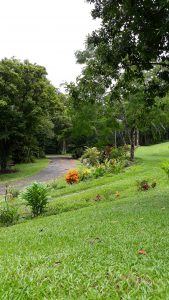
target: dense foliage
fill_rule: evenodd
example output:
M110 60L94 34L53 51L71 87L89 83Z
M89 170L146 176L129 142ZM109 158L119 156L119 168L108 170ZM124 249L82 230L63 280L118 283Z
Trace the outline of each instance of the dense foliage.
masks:
M93 3L94 7L92 11L92 17L100 19L100 27L88 36L85 50L76 52L77 63L85 64L81 74L77 79L75 84L72 83L68 85L69 92L74 108L76 112L80 111L81 116L84 114L87 118L82 121L83 133L88 127L89 134L87 138L83 135L87 146L93 146L102 144L107 145L118 145L131 144L130 159L134 161L134 154L135 146L157 142L168 139L169 124L168 115L169 68L169 34L168 30L169 26L168 16L169 10L169 5L168 1L139 1L87 0L87 2ZM86 107L90 107L89 114L86 113Z
M53 128L58 121L59 118L62 119L64 110L60 95L56 89L51 84L46 77L47 73L44 67L32 64L27 61L22 62L15 59L3 59L0 63L0 133L0 155L1 169L4 170L7 168L7 162L11 159L17 162L23 161L26 162L32 161L35 157L39 157L43 155L43 153L47 139L53 136Z

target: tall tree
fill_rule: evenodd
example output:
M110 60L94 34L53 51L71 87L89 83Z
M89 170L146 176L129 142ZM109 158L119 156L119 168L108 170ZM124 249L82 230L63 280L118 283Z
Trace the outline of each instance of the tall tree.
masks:
M32 64L27 61L22 62L15 59L4 59L0 61L0 116L1 114L0 123L0 161L2 170L6 169L9 158L15 151L19 151L19 145L23 149L22 147L27 147L28 153L34 143L38 145L37 139L37 135L42 128L52 128L51 119L51 114L54 106L56 109L56 91L55 89L46 78L47 73L44 67ZM23 150L23 155L27 155L26 154Z
M96 55L106 64L113 66L114 74L120 72L121 68L129 70L131 66L137 66L138 70L146 70L150 69L155 65L159 65L167 67L167 72L169 65L169 21L168 17L169 13L169 4L168 0L99 0L87 0L87 2L94 4L94 8L92 11L93 18L100 18L101 22L100 29L96 30L88 39L88 43L93 45L96 50Z

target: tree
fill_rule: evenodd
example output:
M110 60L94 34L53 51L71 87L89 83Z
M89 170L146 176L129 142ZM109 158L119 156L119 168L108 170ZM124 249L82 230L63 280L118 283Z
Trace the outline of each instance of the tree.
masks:
M140 115L140 107L144 108L147 116L149 115L156 101L156 97L164 97L168 90L169 72L169 22L168 18L169 10L169 4L167 0L144 0L134 1L128 0L124 1L102 0L88 0L86 1L94 4L94 8L92 11L93 18L100 18L101 22L100 28L96 30L88 37L85 51L77 51L76 56L79 63L86 64L79 79L78 86L83 86L83 98L89 102L94 101L98 102L108 91L113 95L117 94L121 118L125 118L122 121L127 129L130 130L129 139L131 146L131 160L134 159L135 134L138 126ZM109 97L112 101L112 107L116 106L117 101L116 97ZM154 70L154 66L158 66L158 70ZM151 69L154 73L152 77L150 73ZM148 118L143 114L145 119Z
M56 90L46 78L47 73L44 67L32 64L27 61L22 62L13 58L11 59L4 59L0 61L0 116L1 114L0 123L0 157L1 169L4 170L7 168L7 163L11 155L19 151L23 156L30 155L32 148L38 146L38 140L37 136L40 131L46 131L46 135L52 128L51 117L53 111L56 107L57 99Z
M58 91L57 94L59 104L59 108L57 102L57 107L52 115L53 131L53 135L52 139L48 139L46 145L46 151L49 153L57 153L57 152L65 154L67 150L68 145L69 147L72 124L72 117L70 111L70 104L69 97Z
M95 50L95 54L104 64L111 65L113 70L114 75L118 75L122 68L129 71L131 66L136 66L139 71L152 69L154 65L160 65L167 68L164 73L168 80L169 78L168 70L169 66L169 21L168 17L169 13L169 2L166 0L120 0L87 0L87 2L94 4L94 8L92 11L93 18L101 18L101 24L100 29L94 31L88 39L88 45L92 44Z

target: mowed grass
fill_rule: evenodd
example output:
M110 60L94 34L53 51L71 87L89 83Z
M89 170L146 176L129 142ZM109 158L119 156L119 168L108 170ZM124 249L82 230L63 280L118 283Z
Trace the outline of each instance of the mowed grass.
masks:
M14 181L23 179L26 177L32 176L37 174L48 166L49 160L45 158L43 159L39 159L37 160L33 163L25 164L27 163L21 164L16 164L13 168L17 170L17 172L8 174L0 174L0 184L2 181L2 183L6 181Z
M52 216L45 216L10 227L0 229L0 299L17 299L52 299L116 299L169 299L169 186L169 182L161 167L161 162L169 159L169 142L159 145L139 148L136 153L137 157L136 164L118 175L111 177L106 177L72 186L66 186L60 181L57 189L52 191L48 211ZM137 192L136 182L139 179L157 180L157 188L144 192ZM103 198L99 202L95 201L97 193ZM141 255L137 252L143 248L147 255ZM120 198L115 197L116 190L120 192Z

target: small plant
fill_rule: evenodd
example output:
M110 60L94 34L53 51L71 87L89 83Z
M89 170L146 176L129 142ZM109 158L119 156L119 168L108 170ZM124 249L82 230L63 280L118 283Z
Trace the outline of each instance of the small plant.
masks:
M12 206L8 204L8 202L11 198L8 188L8 185L6 185L5 190L5 202L3 207L1 207L0 212L0 223L3 225L8 226L13 224L18 220L19 216L17 212L17 209Z
M23 192L22 196L20 197L27 202L27 205L31 207L34 218L35 217L41 214L44 210L48 202L47 191L47 187L43 184L34 182L31 186L30 186L27 188L25 192Z
M124 146L118 147L113 147L111 152L110 157L112 159L120 160L125 159L128 151L128 149L126 145L123 147Z
M12 188L9 188L9 194L10 194L12 199L15 198L17 198L19 196L20 192L18 189L14 188L10 187Z
M148 180L143 180L141 181L137 181L137 185L138 191L146 191L152 188L155 188L157 184L156 181L154 181L151 183L148 182Z
M54 180L50 182L47 184L47 187L50 189L57 189L58 185L58 181L56 180Z
M80 173L80 180L82 181L86 180L91 177L92 173L92 170L89 168L85 168L87 169L83 169Z
M106 171L105 166L102 164L98 165L98 166L94 168L93 173L94 174L92 174L94 178L96 178L104 176L104 175Z
M99 194L97 194L95 198L96 203L97 202L100 202L102 200L102 196Z
M163 165L161 166L165 173L167 174L169 180L169 162L165 162L161 164Z
M85 152L84 153L81 158L81 162L86 165L89 166L95 166L99 164L100 153L98 149L95 147L91 147L93 148L86 148Z
M65 177L65 179L68 184L72 184L77 183L80 181L80 175L78 170L74 169L75 170L69 170Z
M9 206L6 206L0 209L0 223L3 225L8 226L13 224L16 223L19 217L18 212L17 214L17 209L14 208L14 207L7 205Z
M115 159L111 159L111 160L106 159L104 163L105 167L107 173L116 174L117 174L122 171L125 165L125 162L123 161L119 161Z

